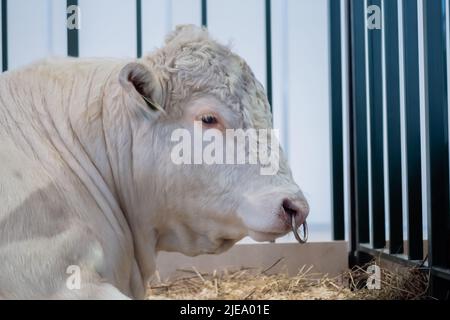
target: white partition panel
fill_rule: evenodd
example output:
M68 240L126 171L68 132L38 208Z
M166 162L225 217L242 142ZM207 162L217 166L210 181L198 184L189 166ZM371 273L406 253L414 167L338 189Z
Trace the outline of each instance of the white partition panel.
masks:
M52 27L50 20L50 16L51 10L50 1L46 0L16 0L12 1L8 1L8 58L9 69L11 70L39 59L48 56L52 46L52 41L50 31Z
M85 57L136 57L137 51L136 26L136 0L80 0L79 3L81 14L81 27L79 31L79 40L80 56Z
M295 180L303 190L310 203L311 210L309 220L311 225L315 223L324 223L329 224L331 220L331 197L330 138L330 124L329 61L328 22L328 0L289 0L289 35L288 39L289 47L289 76L284 82L290 87L289 118L289 159Z
M180 24L190 24L201 25L201 0L166 0L172 2L172 8L173 12L172 19L173 27Z
M66 8L66 0L50 0L49 12L50 26L49 24L50 43L49 54L56 56L67 56L67 25L66 21L67 17Z
M142 0L142 34L143 54L147 53L163 45L165 36L170 30L172 26L171 19L171 6L170 4L171 0Z
M143 50L144 54L162 46L167 35L168 34L173 31L176 26L182 24L193 24L200 25L201 15L201 4L200 0L142 0Z
M265 8L263 0L231 0L227 1L219 0L208 0L208 28L216 38L225 43L231 43L233 50L242 56L249 64L256 76L263 85L266 85L265 34Z
M285 154L289 154L289 139L287 121L289 117L289 97L290 87L285 80L289 74L289 67L288 63L289 57L289 46L287 39L290 32L289 27L289 22L287 14L289 9L288 0L282 0L280 1L273 1L271 6L272 10L272 59L273 57L272 65L273 99L272 103L273 119L273 124L274 128L278 129L280 134L279 140Z

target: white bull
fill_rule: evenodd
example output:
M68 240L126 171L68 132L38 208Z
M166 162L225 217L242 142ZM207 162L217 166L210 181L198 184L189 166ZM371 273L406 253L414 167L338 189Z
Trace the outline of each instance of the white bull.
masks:
M245 62L226 47L212 40L205 30L191 26L181 26L168 37L164 46L141 59L130 61L106 59L52 59L0 75L0 297L8 299L123 298L144 298L147 281L154 271L157 251L177 251L190 255L223 252L247 234L259 241L271 240L288 233L292 214L300 226L308 214L308 205L299 188L295 183L285 160L281 158L277 175L261 175L257 165L176 165L171 160L171 133L178 128L193 130L195 120L202 121L207 129L271 128L271 118L268 103L262 87Z

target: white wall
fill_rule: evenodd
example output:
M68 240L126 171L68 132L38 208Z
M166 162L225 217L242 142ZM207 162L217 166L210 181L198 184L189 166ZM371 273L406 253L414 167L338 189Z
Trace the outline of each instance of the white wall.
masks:
M64 55L66 50L65 13L65 7L64 2L56 0L16 0L12 1L8 1L8 52L9 68L12 69L17 67L47 56L60 55Z
M79 4L81 11L81 28L79 32L79 42L80 56L84 57L99 56L130 57L136 57L136 1L130 0L80 0Z
M142 32L143 36L142 41L143 49L143 53L151 51L163 43L165 35L169 32L172 27L172 15L170 11L172 0L142 0L142 25L143 29Z
M289 104L288 132L290 139L289 148L289 159L294 173L294 177L304 190L305 194L310 201L311 209L310 221L325 222L330 221L331 208L330 151L329 81L328 12L326 0L290 0L289 5L289 26L291 31L288 38L289 48L289 74L288 83L290 87Z
M208 28L215 37L224 43L230 43L235 52L244 57L249 65L253 70L256 76L264 85L266 84L265 51L265 18L264 1L260 0L229 0L225 2L222 0L209 0L208 5Z
M173 27L179 24L192 24L201 25L201 1L197 0L168 0L168 2L172 2L172 27Z
M143 45L143 52L149 52L162 45L167 34L172 31L175 26L181 24L193 24L200 25L201 19L201 6L200 1L196 0L142 0L142 13L143 37L142 41Z

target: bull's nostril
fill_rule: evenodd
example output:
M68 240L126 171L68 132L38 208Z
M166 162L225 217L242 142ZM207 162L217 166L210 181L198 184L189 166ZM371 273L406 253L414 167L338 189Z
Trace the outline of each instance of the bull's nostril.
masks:
M282 204L283 208L287 214L291 216L293 215L297 215L299 211L299 209L291 200L287 199L285 199Z
M299 243L306 243L308 235L306 220L306 218L309 212L309 208L307 203L305 199L300 198L296 198L292 199L287 198L283 200L282 205L284 213L284 218L286 225L290 227L295 237ZM303 237L299 232L299 228L303 227Z
M306 219L309 213L309 208L308 204L305 199L289 198L285 198L282 203L282 207L283 207L285 213L289 216L296 216L299 221L302 219Z

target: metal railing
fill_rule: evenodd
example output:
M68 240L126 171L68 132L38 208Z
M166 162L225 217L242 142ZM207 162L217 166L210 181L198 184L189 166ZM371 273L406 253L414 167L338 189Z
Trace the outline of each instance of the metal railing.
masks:
M448 130L447 54L446 49L449 39L449 2L444 0L329 0L330 18L330 38L333 153L333 202L335 239L344 239L344 175L342 143L343 129L342 78L348 78L348 120L350 224L350 265L364 264L374 257L383 257L403 264L423 266L430 274L430 293L435 297L448 299L450 291L450 249L449 166ZM427 197L422 197L421 120L425 122ZM381 28L369 29L367 23L369 6L377 6L380 10L383 22ZM419 5L423 5L423 20L424 74L420 72L419 55ZM427 203L427 240L424 254L422 203ZM425 118L421 119L420 84L422 79L424 86ZM341 55L344 48L347 52L348 69L344 69L341 65ZM407 221L403 221L403 208L402 195L405 190L406 197ZM405 153L402 144L401 124L404 120ZM402 172L402 158L407 167ZM402 183L404 177L407 182L404 191ZM403 224L407 225L405 236L403 232ZM385 194L389 199L385 207ZM345 15L345 24L340 23ZM389 236L387 242L385 229ZM342 8L346 14L341 14Z

